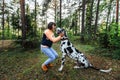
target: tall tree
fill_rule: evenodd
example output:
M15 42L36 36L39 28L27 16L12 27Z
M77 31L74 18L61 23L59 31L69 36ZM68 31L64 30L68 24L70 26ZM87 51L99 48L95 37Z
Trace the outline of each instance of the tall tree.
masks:
M20 31L20 21L19 19L18 21L18 40L20 35L19 33ZM18 8L17 11L17 17L20 19L20 18L19 11L20 13L19 9L21 8Z
M84 34L85 30L84 26L85 14L85 8L86 0L82 0L82 21L81 34L81 41L84 42Z
M90 23L89 27L90 25L89 30L90 30L89 33L90 37L88 38L91 40L90 38L93 38L91 37L93 32L91 31L93 31L92 26L93 13L93 9L94 3L95 0L93 0L91 1L90 14Z
M78 16L77 11L76 9L75 14L76 12L75 17L75 35L77 35L77 22L78 18L77 20Z
M92 13L93 15L93 8L94 0L89 0L87 3L86 16L86 30L87 28L86 32L88 36L88 39L91 40L92 36L91 38L92 34L92 26L91 28L93 16Z
M119 0L116 0L116 22L118 25L119 13Z
M36 36L37 26L37 0L35 0L35 31L34 29L35 33L35 37Z
M51 16L54 16L54 20L57 24L57 10L59 6L60 5L56 5L60 3L58 0L52 0L49 6L49 8L51 8L54 12L55 13Z
M116 0L116 36L118 36L118 26L119 14L119 0Z
M97 4L96 17L95 22L94 35L94 40L96 38L96 34L98 27L97 28L98 21L99 9L100 0L98 0Z
M106 26L106 31L110 30L109 29L108 26L109 18L111 11L111 5L113 0L110 0L108 7L107 19Z
M60 26L61 28L61 24L62 18L61 20L62 14L61 15L62 12L62 0L60 0Z
M24 44L26 37L26 32L25 19L25 0L20 0L20 4L21 12L21 16L22 28L22 45L24 48Z
M51 7L54 11L54 20L56 23L57 19L57 12L58 4L57 6L58 2L57 0L52 0L52 3L50 9Z
M54 7L55 16L55 20L54 20L56 23L56 18L57 14L56 13L57 6L57 2L58 1L54 0L54 4L55 8Z
M10 14L9 16L10 13L8 11L7 20L6 20L8 23L8 27L7 32L7 36L9 39L10 33L9 35L10 31L10 16L9 18Z
M5 4L5 0L3 0L2 7L2 38L4 41L4 12L5 14L4 8Z
M4 12L5 1L3 0L2 5L2 40L4 40L4 14L5 10ZM4 41L2 41L2 46L4 46Z

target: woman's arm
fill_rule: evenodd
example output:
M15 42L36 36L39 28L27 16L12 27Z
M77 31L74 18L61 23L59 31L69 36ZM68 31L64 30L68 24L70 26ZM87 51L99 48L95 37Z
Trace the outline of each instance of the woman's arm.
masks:
M55 43L56 42L58 42L61 38L62 36L59 35L58 37L54 37L54 33L47 30L46 29L45 34L49 40L50 40Z

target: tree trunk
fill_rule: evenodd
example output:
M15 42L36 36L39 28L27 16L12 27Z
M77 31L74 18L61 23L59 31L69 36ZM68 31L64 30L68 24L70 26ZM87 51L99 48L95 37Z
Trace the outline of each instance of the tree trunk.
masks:
M89 0L87 4L86 19L86 30L87 28L86 32L88 36L88 39L91 40L92 36L92 27L91 29L92 20L93 8L93 6L94 0Z
M82 21L81 34L81 41L84 42L84 33L85 31L84 26L85 14L85 6L86 0L82 0Z
M25 19L25 0L20 0L20 4L21 12L21 16L22 28L22 45L24 48L24 44L26 37L26 32Z
M62 8L61 10L62 6L62 0L60 0L60 28L61 26L61 21L62 21L61 19L62 15L61 17Z
M56 21L56 15L57 17L56 12L57 7L56 0L54 2L55 6L54 10L55 14L55 20L54 20L56 24L57 19Z
M3 3L2 10L2 14L3 12L2 17L2 40L4 40L4 11L5 1L3 0L3 1L2 5ZM4 41L2 41L2 47L4 47Z
M36 22L37 18L36 19L37 15L37 8L36 10L37 5L37 1L35 0L35 31L34 29L35 33L35 37L37 33L36 34L37 28L37 20Z
M89 27L90 25L89 29L89 33L90 37L89 37L91 41L92 35L92 30L93 32L92 28L91 24L92 25L93 14L92 16L93 12L93 8L94 0L90 1L92 2L90 8L90 22L89 20L90 24Z
M74 29L75 33L73 34L77 35L77 16L78 18L77 9L75 12L75 18L74 22L75 26Z
M18 40L20 35L19 33L20 29L20 24L18 26ZM19 18L20 18L19 11L20 10L19 7L17 11L18 17ZM18 21L20 22L20 20Z
M82 12L80 11L81 6L80 6L80 0L79 0L79 8L78 11L79 13L78 13L78 26L79 26L79 28L81 27L80 22L81 19L80 18L81 18L80 12ZM80 29L79 30L80 30ZM81 31L80 31L81 32Z
M119 13L119 0L116 0L116 38L118 35L118 25Z
M9 14L11 13L8 12L7 20L8 24L7 35L8 38L10 38L9 35L10 37L10 32L9 34L10 30L10 23Z
M110 2L108 8L108 12L106 25L106 31L110 30L108 28L108 23L111 10L111 5L113 0L110 0Z
M95 22L94 35L94 39L96 39L96 33L98 28L97 25L98 21L99 9L100 0L98 0L97 5L96 17Z

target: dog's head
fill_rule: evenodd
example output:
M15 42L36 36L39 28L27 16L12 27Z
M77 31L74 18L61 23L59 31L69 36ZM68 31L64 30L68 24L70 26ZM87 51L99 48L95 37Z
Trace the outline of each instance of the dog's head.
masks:
M66 31L62 28L56 28L56 34L60 35L58 34L63 33L65 38L66 36L67 38Z

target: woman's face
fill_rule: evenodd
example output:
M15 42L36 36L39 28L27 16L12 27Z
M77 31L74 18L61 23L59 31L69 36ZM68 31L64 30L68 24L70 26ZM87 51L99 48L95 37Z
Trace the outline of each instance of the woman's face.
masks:
M54 25L52 25L52 31L55 31L56 30L56 26Z

